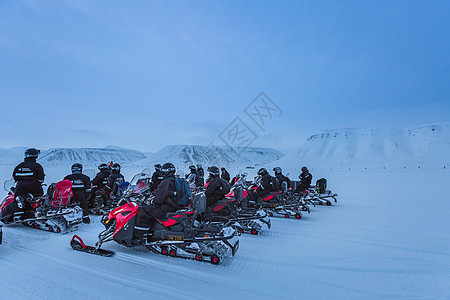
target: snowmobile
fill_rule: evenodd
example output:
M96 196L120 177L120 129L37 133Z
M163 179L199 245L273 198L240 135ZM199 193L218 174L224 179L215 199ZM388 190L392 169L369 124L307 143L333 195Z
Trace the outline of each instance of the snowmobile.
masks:
M101 189L96 192L97 195L90 195L90 197L95 197L93 202L93 206L90 210L91 213L95 215L102 215L108 212L117 207L126 190L130 187L130 182L124 181L119 178L119 179L115 181L111 190L105 187Z
M226 195L224 199L219 201L211 210L213 212L213 216L207 216L213 221L221 221L230 224L240 233L250 233L257 236L265 225L269 230L271 227L271 222L264 210L253 207L249 207L247 204L248 198L248 191L245 189L246 185L246 173L240 175L231 188L230 193Z
M305 190L303 193L304 200L311 203L314 203L314 205L318 205L331 206L332 202L329 200L334 200L334 202L338 202L336 198L338 194L326 189L327 182L325 178L320 178L322 179L317 180L315 186L311 185L309 189ZM300 182L296 181L292 182L294 188Z
M131 201L113 210L103 217L101 221L106 229L99 234L95 247L86 245L79 236L74 235L71 242L71 246L74 250L104 256L112 256L114 251L102 249L101 246L105 243L112 240L126 247L140 247L144 246L153 252L174 257L178 257L219 264L229 256L234 256L239 247L238 233L230 226L201 222L195 219L206 210L206 196L202 193L196 193L193 198L191 208L167 214L166 219L156 219L150 230L145 236L144 244L133 244L133 230L140 207L135 202Z
M73 195L72 190L72 183L68 180L64 180L49 186L46 195L38 197L34 197L30 194L23 196L15 197L14 192L14 184L12 180L5 181L4 187L8 194L1 204L0 209L0 221L6 224L11 224L20 223L26 226L51 232L63 233L77 229L76 225L82 222L82 210L77 204L72 204L70 200Z
M284 193L281 189L280 191L273 191L269 193L262 198L260 198L255 202L249 202L249 206L258 208L262 209L266 212L269 217L283 217L288 218L293 217L296 219L302 219L302 211L305 204L301 201L295 201L289 202L283 197ZM255 191L258 187L260 176L249 186L249 191Z

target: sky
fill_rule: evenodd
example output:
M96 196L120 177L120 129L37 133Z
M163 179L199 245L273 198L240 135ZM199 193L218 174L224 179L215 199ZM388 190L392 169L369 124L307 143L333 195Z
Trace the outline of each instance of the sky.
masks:
M160 1L63 1L1 0L0 9L0 148L21 146L45 149L56 147L101 147L112 145L153 153L168 144L218 144L235 143L222 135L238 120L254 137L250 145L276 148L280 150L298 149L309 136L327 129L348 128L401 128L450 121L450 1ZM261 95L277 109L267 113L262 127L246 114L246 108L256 108Z

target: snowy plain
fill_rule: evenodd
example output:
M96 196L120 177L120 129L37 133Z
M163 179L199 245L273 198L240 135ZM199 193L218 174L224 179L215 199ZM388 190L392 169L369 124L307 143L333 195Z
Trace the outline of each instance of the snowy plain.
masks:
M135 249L127 249L112 242L105 244L104 248L116 251L116 255L107 259L71 250L69 243L73 234L59 235L14 225L3 226L4 242L0 247L0 299L136 299L147 297L162 299L228 299L232 298L243 299L383 299L387 298L450 299L450 204L447 189L450 184L450 169L439 170L389 171L316 171L314 180L326 176L330 189L339 194L338 202L329 207L311 207L311 214L305 214L303 220L272 218L272 229L263 231L259 236L241 235L240 248L235 257L218 266L183 259L167 257ZM94 244L98 233L103 229L98 216L88 225L80 225L77 232L88 244ZM68 168L50 167L46 169L48 183L59 180L67 173ZM0 178L9 178L12 171L11 166L0 166ZM123 172L127 178L141 170L125 168Z

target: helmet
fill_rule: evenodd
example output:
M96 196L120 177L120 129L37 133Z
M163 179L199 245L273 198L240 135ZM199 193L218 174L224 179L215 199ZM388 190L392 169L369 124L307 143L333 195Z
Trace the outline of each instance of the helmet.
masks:
M273 168L273 171L277 174L281 174L282 173L282 169L280 167L277 167Z
M161 164L156 164L153 166L156 168L154 169L158 171L161 170L162 167Z
M30 148L26 150L24 156L26 158L37 158L40 153L40 150L38 150L35 148Z
M227 170L223 167L222 166L221 171L225 171Z
M99 165L98 168L101 172L105 171L110 170L110 167L105 163L103 163Z
M190 168L188 169L195 171L196 171L196 167L193 165L192 165L188 167Z
M201 164L197 164L197 168L199 169L203 167L202 166Z
M166 163L162 165L162 167L161 171L164 175L166 177L171 174L174 174L176 170L175 166L171 163Z
M308 170L306 166L303 166L301 169L302 172L307 172Z
M116 163L114 163L111 168L113 170L111 171L120 172L121 167L120 164Z
M209 171L210 175L214 177L215 176L219 176L219 174L220 172L218 167L216 166L211 166L209 169Z
M265 168L261 168L257 173L257 174L262 176L268 174L268 172Z
M81 174L82 172L83 167L82 164L78 163L76 163L72 165L71 170L73 174Z

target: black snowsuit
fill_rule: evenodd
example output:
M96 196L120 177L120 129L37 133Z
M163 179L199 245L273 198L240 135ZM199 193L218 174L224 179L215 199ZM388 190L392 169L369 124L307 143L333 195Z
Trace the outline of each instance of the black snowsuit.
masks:
M217 205L220 200L224 199L225 195L229 193L231 187L228 181L218 177L210 177L208 185L205 192L207 204L207 210L204 218L210 218L214 214L213 209ZM229 216L231 212L227 207L217 212L221 215L225 216Z
M161 171L157 170L152 174L152 177L150 187L152 191L158 190L157 189L158 187L161 182L164 178L164 177Z
M25 158L23 162L16 166L13 172L13 177L16 182L15 196L21 196L25 195L29 193L36 197L44 195L42 185L44 181L45 176L44 171L41 165L36 162L36 158Z
M273 186L272 179L271 175L267 173L268 174L263 175L263 176L259 185L255 192L253 194L253 200L257 202L261 202L262 200L261 199L266 197L269 193L273 191Z
M105 170L96 174L95 178L92 181L93 188L92 189L91 193L92 195L90 200L91 200L90 206L93 207L95 198L99 198L106 199L107 194L108 190L107 186L109 177L111 174L110 170ZM104 203L100 203L98 204L102 204Z
M120 172L116 171L113 170L108 179L107 187L108 187L111 192L112 195L114 195L117 193L118 189L118 185L114 183L116 183L116 181L120 181L123 182L125 181L124 177Z
M70 180L72 183L73 198L71 199L75 202L78 202L83 210L83 216L89 215L89 207L86 196L86 190L90 189L91 185L90 179L87 175L83 174L70 174L65 177L64 180Z
M280 184L280 186L281 186L283 182L287 182L288 188L291 187L291 180L287 177L285 176L281 173L276 173L275 175L278 180Z
M207 202L207 206L212 207L216 205L218 201L223 199L228 192L229 194L231 188L229 182L221 178L217 177L211 177L208 185L205 192Z
M221 174L221 178L227 181L228 182L230 182L230 176L229 172L225 169L223 170L222 170Z
M204 186L205 182L204 181L204 169L202 167L198 167L197 170L197 176L196 185L200 187L203 186Z
M159 186L152 204L142 206L136 220L135 228L134 232L134 236L138 238L142 238L145 233L150 229L152 222L155 218L165 218L168 212L174 212L183 207L177 205L174 198L176 190L175 185L175 179L173 174L169 174L169 176L162 180Z
M308 172L310 171L304 171L306 172L302 172L299 176L300 182L298 186L296 188L295 192L302 192L309 188L311 184L312 180L312 175Z

